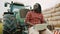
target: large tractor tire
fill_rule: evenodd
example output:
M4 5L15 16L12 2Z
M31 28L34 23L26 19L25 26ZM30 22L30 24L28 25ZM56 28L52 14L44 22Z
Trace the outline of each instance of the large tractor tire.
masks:
M4 12L3 19L3 34L13 34L14 31L16 31L16 20L14 14L11 12Z

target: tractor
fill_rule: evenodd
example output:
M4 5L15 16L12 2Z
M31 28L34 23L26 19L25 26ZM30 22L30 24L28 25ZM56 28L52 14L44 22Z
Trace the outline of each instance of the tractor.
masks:
M28 11L32 8L29 6L25 6L24 4L11 1L13 2L10 3L6 2L4 6L7 7L9 3L9 5L10 9L6 10L9 12L4 12L3 17L3 34L27 34L29 33L25 32L26 31L28 27L27 28L28 25L24 23L25 17ZM29 7L30 9L29 9L25 7Z

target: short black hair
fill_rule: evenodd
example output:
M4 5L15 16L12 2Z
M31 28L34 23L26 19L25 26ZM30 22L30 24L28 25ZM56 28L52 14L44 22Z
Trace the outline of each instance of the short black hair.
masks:
M42 9L41 11L41 5L38 3L34 4L39 6L38 7L37 9L33 9L35 12L40 13L41 13Z

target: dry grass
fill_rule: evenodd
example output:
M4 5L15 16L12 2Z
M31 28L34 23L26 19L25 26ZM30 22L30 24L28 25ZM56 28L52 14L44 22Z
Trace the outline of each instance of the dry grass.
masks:
M55 25L55 27L59 27L60 29L60 24L56 24L58 25Z
M3 26L2 25L4 24L0 23L0 34L2 34L2 28Z

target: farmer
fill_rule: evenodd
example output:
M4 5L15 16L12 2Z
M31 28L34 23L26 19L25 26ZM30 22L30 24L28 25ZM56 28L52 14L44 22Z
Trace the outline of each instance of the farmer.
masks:
M27 15L26 16L25 23L29 25L29 28L33 26L34 25L38 24L42 24L45 23L42 12L41 11L41 5L38 3L37 3L33 6L33 10L32 11L28 11ZM40 33L42 32L40 31L39 31Z

